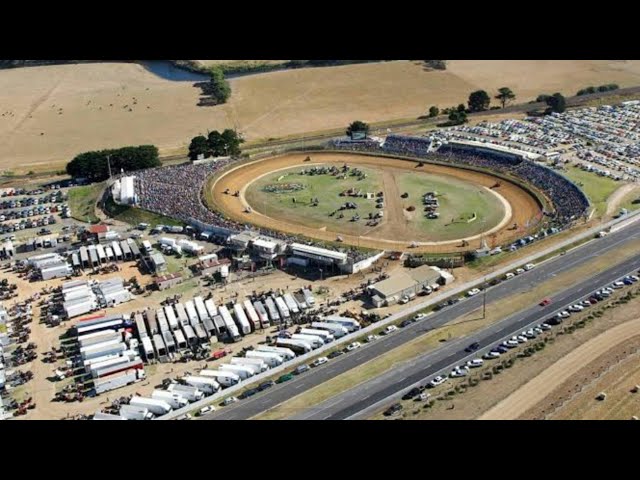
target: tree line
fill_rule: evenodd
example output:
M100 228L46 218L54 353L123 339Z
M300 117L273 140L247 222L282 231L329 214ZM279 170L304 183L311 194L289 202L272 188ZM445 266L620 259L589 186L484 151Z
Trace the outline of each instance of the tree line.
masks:
M585 88L578 91L576 95L581 96L590 94L606 92L615 90L619 89L619 85L615 84L605 84L597 87L589 86Z
M189 146L189 158L194 161L201 155L205 158L213 157L232 156L239 156L241 153L240 145L245 141L235 130L230 129L226 129L221 133L216 130L209 132L207 136L201 135L193 138Z
M152 145L144 145L140 146L132 146L120 148L86 152L78 155L66 165L66 171L70 176L78 178L85 178L91 181L102 181L109 178L109 167L113 175L120 173L121 171L128 172L143 169L157 167L161 165L159 158L157 147Z

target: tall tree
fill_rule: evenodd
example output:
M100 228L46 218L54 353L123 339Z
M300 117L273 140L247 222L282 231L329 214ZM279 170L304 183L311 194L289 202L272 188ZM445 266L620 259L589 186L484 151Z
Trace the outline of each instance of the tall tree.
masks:
M225 103L231 94L231 90L229 82L225 78L223 69L219 66L215 66L210 69L210 82L208 92L218 105Z
M501 102L502 108L505 108L506 104L510 102L516 98L516 96L512 90L508 87L503 87L498 89L498 94L495 98Z
M484 111L488 109L490 104L490 98L487 92L483 90L473 91L469 96L468 103L469 109L471 112L475 112Z
M240 137L236 131L232 129L225 129L221 135L223 142L226 156L237 156L241 154L240 144L244 143L244 139Z
M207 138L201 135L193 138L189 146L189 158L192 160L196 160L199 155L203 155L205 158L209 156L211 151L208 143Z
M565 111L566 107L566 102L565 98L562 94L558 93L554 93L553 95L549 97L546 101L549 106L549 110L552 112L561 113Z
M362 132L366 135L368 135L370 127L367 123L358 120L353 122L348 126L347 132L346 130L346 135L352 137L355 132Z
M425 64L429 67L436 70L446 70L447 65L447 61L445 60L424 60Z
M431 106L429 109L428 116L432 118L438 116L440 112L438 107L436 106Z
M467 115L465 111L463 109L462 111L455 109L451 109L448 117L452 125L458 125L467 122Z

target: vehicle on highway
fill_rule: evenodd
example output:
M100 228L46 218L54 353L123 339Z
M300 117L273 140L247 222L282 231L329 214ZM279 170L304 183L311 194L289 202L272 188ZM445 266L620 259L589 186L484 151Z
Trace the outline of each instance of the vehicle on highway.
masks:
M478 342L474 342L467 347L465 349L466 352L470 353L475 351L479 349L480 348L480 344Z
M516 269L515 273L517 274L515 275L519 275L526 272L525 271L523 268L518 268L519 269Z
M263 391L275 385L275 382L271 380L269 380L262 383L257 387L258 391Z
M328 361L327 357L320 357L313 362L312 362L311 366L313 367L317 367L322 365L328 362Z
M230 397L225 398L222 403L223 406L227 406L238 401L238 398L234 396L230 396Z
M536 265L532 263L527 263L529 264L526 264L524 268L525 268L526 271L529 271L535 268Z
M477 358L478 359L475 359L468 361L466 365L470 368L476 368L481 367L484 363L485 362L481 359Z
M398 330L398 327L395 325L389 325L380 333L383 335L387 335L393 332Z
M501 353L496 350L493 350L488 352L483 355L483 358L489 360L499 358L501 355Z
M388 408L388 409L384 411L383 415L389 417L387 416L392 416L400 412L403 408L403 407L400 403L396 403L392 405Z
M309 370L310 369L309 365L304 364L302 365L297 366L293 373L297 375L301 374Z
M476 288L473 288L467 292L467 296L471 297L476 295L480 293L481 292L480 289Z
M368 343L370 343L374 341L379 339L380 338L379 336L374 334L375 335L371 335L367 336L366 340L364 340Z
M539 305L542 306L546 306L550 304L551 304L551 299L547 298L546 298L542 300Z
M208 413L215 411L215 407L209 405L209 406L202 407L199 411L198 411L196 416L202 416L207 414Z
M327 356L328 359L332 359L342 355L345 353L341 350L337 350L332 352Z
M402 328L404 328L414 323L414 320L412 319L407 319L403 321L402 321L399 326Z
M283 383L293 379L293 374L289 373L281 376L276 380L276 383Z
M438 375L440 376L437 376L429 382L428 382L427 386L432 388L440 385L446 382L448 378Z
M449 375L450 378L454 378L463 377L467 375L468 373L468 369L467 365L462 367L458 366L453 369Z
M346 347L346 351L348 351L349 352L361 347L361 344L358 342L353 342Z

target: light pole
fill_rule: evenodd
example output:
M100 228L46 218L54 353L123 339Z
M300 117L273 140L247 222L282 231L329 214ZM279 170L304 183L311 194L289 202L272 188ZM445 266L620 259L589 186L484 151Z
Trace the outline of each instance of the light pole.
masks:
M111 179L112 177L112 175L110 163L110 155L108 155L106 156L108 165L109 178Z

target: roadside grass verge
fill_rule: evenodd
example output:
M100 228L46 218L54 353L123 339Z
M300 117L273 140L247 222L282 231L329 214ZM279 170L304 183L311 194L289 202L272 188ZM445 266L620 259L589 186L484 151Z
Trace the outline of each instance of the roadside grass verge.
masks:
M90 223L97 223L99 220L95 213L96 204L105 185L104 182L83 186L74 187L69 190L69 206L71 210L72 217L78 221Z

